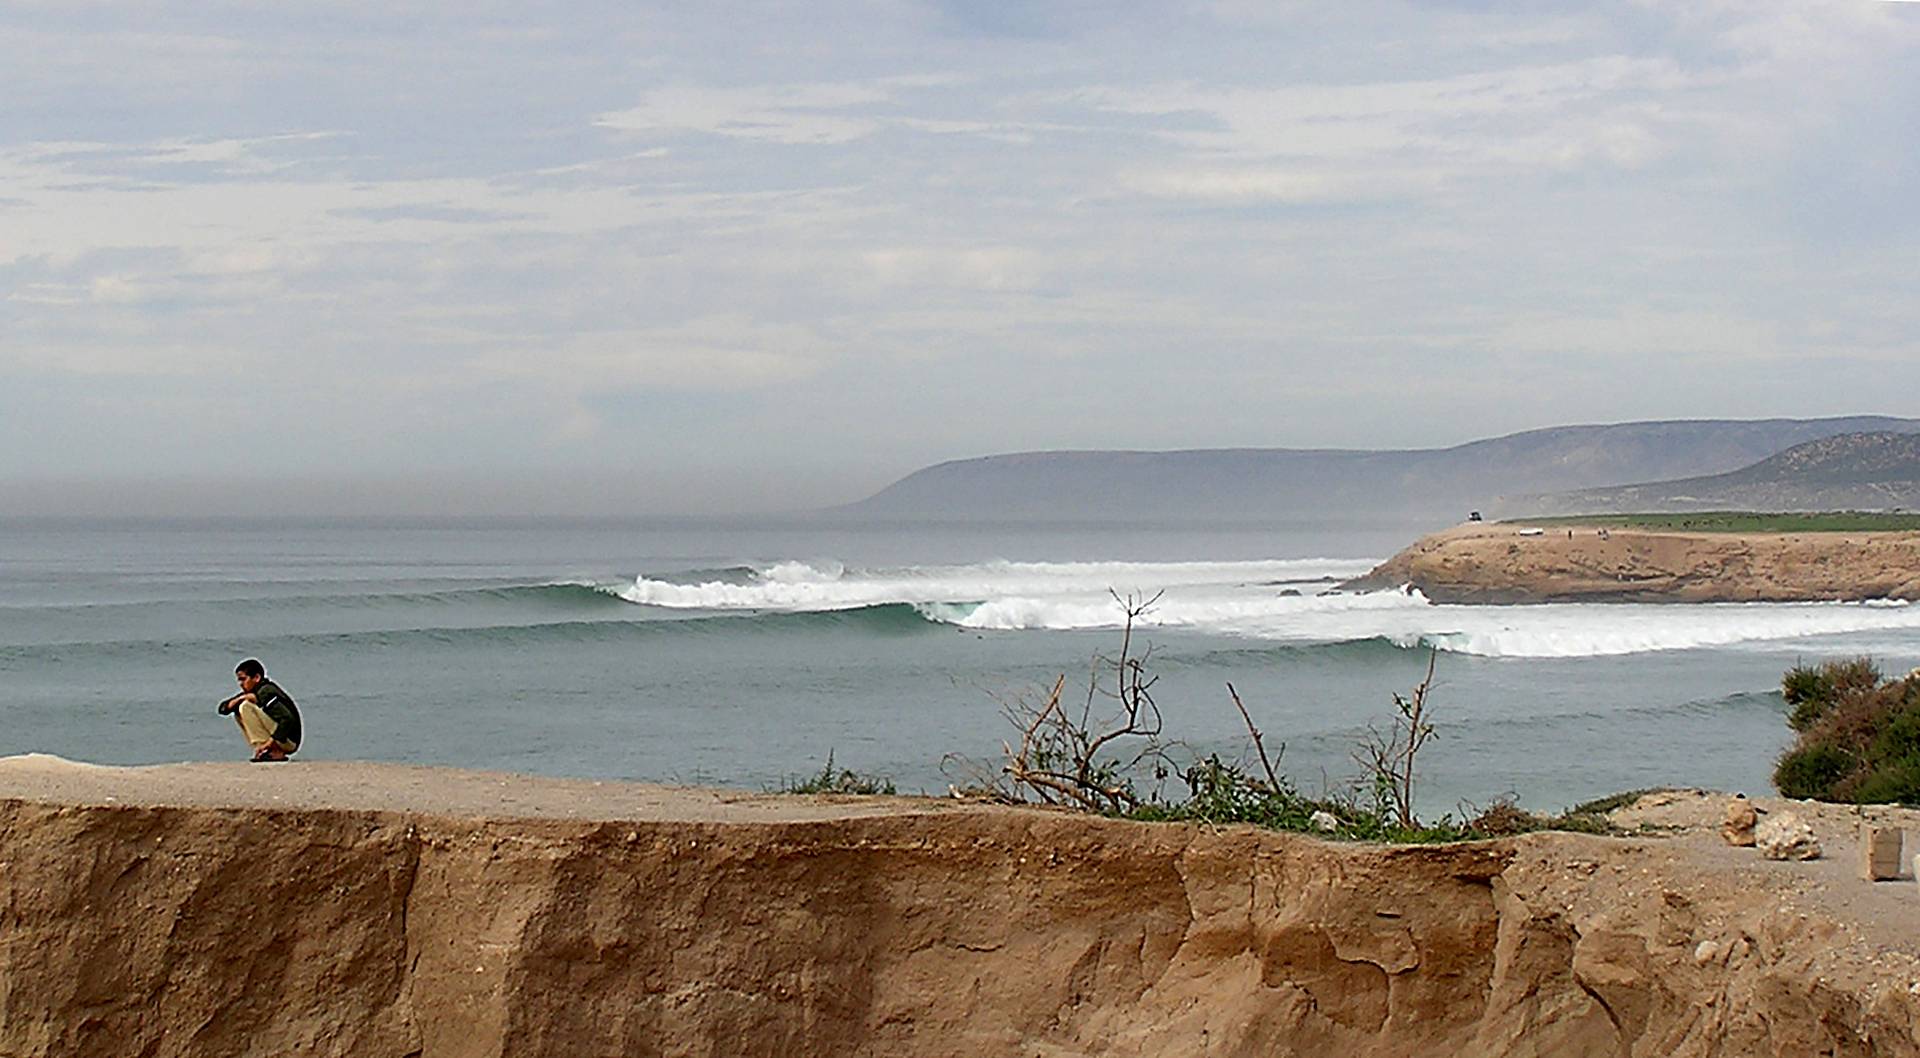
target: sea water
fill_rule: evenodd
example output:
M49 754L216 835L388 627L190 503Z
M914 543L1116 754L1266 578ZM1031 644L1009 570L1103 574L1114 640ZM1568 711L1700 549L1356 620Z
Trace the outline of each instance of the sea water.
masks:
M904 792L941 793L995 768L1012 730L1004 709L1064 680L1069 700L1083 707L1096 659L1119 650L1123 599L1156 600L1139 619L1132 646L1145 651L1166 733L1193 752L1239 757L1249 751L1231 682L1295 785L1315 793L1355 779L1354 750L1370 725L1383 729L1438 652L1428 710L1438 732L1420 756L1421 805L1431 815L1508 796L1542 809L1626 789L1673 784L1760 791L1788 737L1778 679L1794 663L1869 653L1891 674L1920 663L1920 607L1902 604L1444 606L1404 590L1349 594L1334 589L1411 539L1415 528L1308 523L1251 526L880 523L800 517L579 523L543 522L248 523L0 521L0 754L37 751L108 764L237 759L246 751L235 724L214 714L240 658L258 657L301 705L307 737L299 759L370 760L765 789L834 765L888 777Z

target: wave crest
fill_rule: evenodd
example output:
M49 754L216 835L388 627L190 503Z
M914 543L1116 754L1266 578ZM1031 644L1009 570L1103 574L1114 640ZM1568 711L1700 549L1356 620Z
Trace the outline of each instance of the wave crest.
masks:
M1109 590L1149 595L1158 591L1221 591L1358 576L1370 566L1364 561L1309 559L1247 562L1141 563L1115 562L1044 563L998 561L967 565L853 569L838 563L785 561L771 564L744 581L714 578L693 583L643 575L619 594L629 601L652 606L695 609L832 609L888 603L927 604L981 603L998 599L1031 598L1078 600L1113 607Z
M1901 602L1772 604L1561 604L1526 606L1435 605L1413 589L1361 593L1315 592L1323 581L1360 573L1367 564L1322 559L1224 563L1006 562L868 570L821 562L782 562L758 569L746 578L685 583L641 577L617 594L631 602L660 607L697 610L822 611L905 603L927 620L976 630L1092 630L1118 627L1125 614L1111 594L1163 595L1137 622L1143 627L1224 635L1280 643L1335 644L1377 640L1404 649L1430 649L1491 658L1570 658L1800 642L1814 638L1920 633L1920 607Z

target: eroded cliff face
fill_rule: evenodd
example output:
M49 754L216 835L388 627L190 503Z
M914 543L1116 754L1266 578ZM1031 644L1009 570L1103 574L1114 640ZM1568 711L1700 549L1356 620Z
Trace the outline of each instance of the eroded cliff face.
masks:
M12 1058L95 1055L584 1056L609 1055L1794 1055L1916 1055L1915 1003L1902 972L1866 973L1837 956L1831 928L1764 899L1703 902L1650 844L1559 835L1441 849L1353 847L1254 831L1128 824L1034 811L944 806L871 817L764 823L449 818L382 811L59 804L0 800L0 1054Z
M1675 602L1785 602L1920 598L1920 533L1843 533L1757 534L1661 532L1641 530L1555 527L1528 536L1520 525L1475 524L1425 536L1364 576L1340 586L1347 590L1384 590L1410 585L1436 603L1491 604L1618 601Z

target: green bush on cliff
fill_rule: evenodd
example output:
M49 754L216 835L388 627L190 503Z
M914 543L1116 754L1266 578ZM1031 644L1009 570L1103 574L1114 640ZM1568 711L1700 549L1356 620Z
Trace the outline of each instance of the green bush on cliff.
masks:
M1813 666L1797 665L1782 677L1782 696L1792 708L1787 724L1799 734L1795 743L1779 758L1774 775L1775 785L1784 796L1850 803L1920 803L1920 675L1886 681L1869 658L1854 658Z
M1838 661L1830 661L1817 666L1797 665L1782 677L1782 693L1786 703L1794 708L1787 722L1796 732L1805 732L1826 713L1838 699L1869 691L1881 684L1881 674L1870 658L1861 657Z
M1154 797L1123 813L1129 819L1157 822L1195 822L1217 825L1244 823L1275 830L1314 833L1337 839L1415 843L1444 842L1501 835L1456 822L1450 816L1430 825L1401 826L1392 812L1361 803L1357 797L1334 795L1317 799L1299 793L1285 777L1260 778L1241 765L1209 754L1177 773L1186 790L1185 797ZM1527 815L1528 824L1511 831L1542 829L1544 822ZM1332 822L1316 826L1315 814Z
M1791 749L1782 755L1775 768L1774 783L1782 795L1790 798L1831 800L1834 786L1854 770L1856 763L1852 757L1831 746L1815 745Z

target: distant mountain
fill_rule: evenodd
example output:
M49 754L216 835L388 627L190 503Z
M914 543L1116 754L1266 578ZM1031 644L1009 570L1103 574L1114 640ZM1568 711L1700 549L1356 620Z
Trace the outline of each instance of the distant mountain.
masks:
M938 516L944 518L1149 521L1261 521L1357 517L1426 522L1458 520L1472 509L1499 510L1500 499L1732 471L1804 442L1848 433L1920 431L1920 420L1862 416L1813 420L1699 420L1572 426L1535 430L1443 449L1389 451L1270 449L1189 450L1160 452L1086 451L1022 453L953 461L926 468L841 511L866 516Z
M1524 499L1516 504L1538 514L1652 513L1715 510L1801 511L1855 509L1920 508L1920 436L1906 432L1869 432L1838 435L1800 444L1742 469L1726 473L1610 488L1588 489Z

